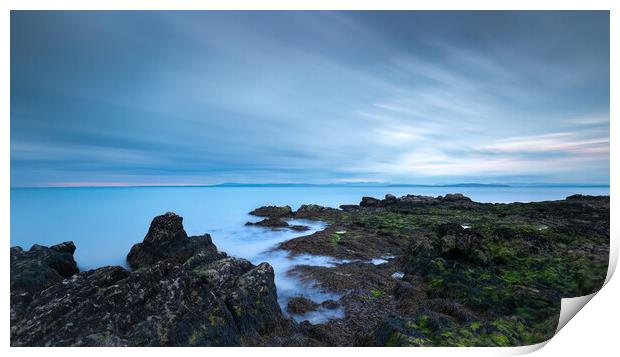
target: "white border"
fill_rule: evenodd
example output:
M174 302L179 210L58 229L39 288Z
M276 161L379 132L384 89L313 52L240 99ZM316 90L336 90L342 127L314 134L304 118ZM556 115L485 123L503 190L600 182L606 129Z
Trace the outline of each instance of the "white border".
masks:
M620 2L609 0L573 1L529 0L475 0L471 1L457 0L413 1L391 0L376 1L362 0L230 0L226 1L190 0L91 0L87 1L71 0L4 0L1 4L0 25L2 49L1 68L0 107L2 111L0 134L0 158L2 199L0 203L0 229L7 245L10 235L10 121L10 44L10 10L60 10L64 9L87 10L129 10L146 9L159 10L182 9L224 10L231 9L264 10L274 9L293 10L341 10L358 9L477 10L484 9L507 10L611 10L611 103L610 118L618 118L618 93L619 73L613 65L620 62L618 41L620 34L618 10ZM508 355L528 353L547 345L539 354L546 355L572 355L577 352L582 355L596 351L604 352L616 350L618 306L620 299L620 284L616 281L608 282L615 270L618 254L618 229L612 222L610 265L605 288L593 298L594 302L584 307L582 312L564 329L547 343L531 346L512 348L405 348L384 350L374 349L358 349L353 353L365 355L374 355L378 353L436 355L454 354L477 355ZM42 353L77 355L85 353L96 355L148 353L162 356L177 351L163 348L141 349L72 349L58 348L41 350L37 348L9 348L9 271L8 253L2 255L3 284L5 293L1 295L4 308L5 323L2 328L2 336L7 352L18 354ZM200 348L185 348L183 354L221 354L240 353L290 357L291 353L308 356L315 353L348 353L344 348L211 348L207 350ZM620 182L618 166L612 164L618 160L618 146L613 138L617 138L619 128L617 120L611 120L610 128L611 142L611 163L610 190L612 206L611 221L618 222L617 197L615 182ZM574 301L589 300L592 296Z

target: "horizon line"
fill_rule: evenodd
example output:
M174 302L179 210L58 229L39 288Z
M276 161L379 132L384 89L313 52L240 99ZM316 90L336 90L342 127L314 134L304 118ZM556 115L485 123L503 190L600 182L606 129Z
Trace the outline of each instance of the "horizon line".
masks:
M322 183L232 183L227 182L215 184L147 184L113 183L91 184L87 183L83 184L36 186L11 186L10 189L43 189L66 188L184 188L182 187L192 188L205 187L203 188L234 187L427 187L431 188L454 187L494 187L517 188L554 187L573 187L588 188L605 187L609 188L611 184L587 183L463 183L441 184L418 184L396 183L362 182Z

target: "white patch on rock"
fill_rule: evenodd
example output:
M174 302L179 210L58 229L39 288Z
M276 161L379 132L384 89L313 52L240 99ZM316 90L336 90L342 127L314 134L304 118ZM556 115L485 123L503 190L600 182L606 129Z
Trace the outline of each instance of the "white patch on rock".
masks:
M397 271L395 272L391 275L392 278L400 280L401 279L404 277L404 272Z

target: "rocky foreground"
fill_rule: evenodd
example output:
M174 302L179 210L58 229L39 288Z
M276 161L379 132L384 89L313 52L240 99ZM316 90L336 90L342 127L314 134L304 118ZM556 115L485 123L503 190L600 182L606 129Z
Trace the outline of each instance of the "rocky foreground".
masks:
M16 346L227 346L250 345L311 345L315 343L299 333L299 327L282 315L277 300L273 268L266 263L255 266L246 260L230 257L216 248L208 234L189 238L182 227L182 218L173 213L167 213L154 219L143 242L133 246L127 257L132 272L118 266L111 266L79 273L73 259L74 245L69 242L47 248L35 245L27 252L18 247L11 248L11 345Z
M289 274L342 297L337 301L316 302L303 295L289 300L288 313L301 314L343 306L345 317L322 324L296 323L279 309L272 267L265 262L256 266L245 260L229 257L214 246L209 235L188 237L182 226L182 218L172 213L155 218L143 242L134 246L127 257L131 272L121 267L107 267L79 273L72 255L76 248L70 241L49 248L35 245L27 252L18 247L11 248L11 345L16 346L465 346L503 346L533 344L550 338L557 326L561 298L589 294L601 288L606 275L609 246L609 196L571 196L564 200L534 203L481 204L459 194L436 197L388 195L383 199L364 197L359 205L345 205L337 209L307 204L294 211L289 206L256 208L251 214L265 218L256 225L276 229L287 228L289 218L320 220L330 223L325 230L284 242L273 249L288 251L290 255L306 254L330 256L340 262L331 267L297 266Z

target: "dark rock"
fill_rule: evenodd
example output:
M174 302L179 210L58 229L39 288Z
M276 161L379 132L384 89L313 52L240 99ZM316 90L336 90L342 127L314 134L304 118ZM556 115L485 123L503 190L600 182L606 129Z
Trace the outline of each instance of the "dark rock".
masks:
M383 320L376 329L373 343L371 344L374 346L385 347L424 346L417 341L423 341L425 336L423 332L407 328L406 326L415 324L414 319L410 318L399 318L391 317Z
M20 247L12 247L10 253L10 270L11 292L26 291L30 293L40 291L73 275L79 272L73 256L76 248L73 242L65 242L60 244L49 247L38 245L33 245L29 251L25 251Z
M169 212L154 218L150 226L149 230L142 243L135 244L131 249L127 256L127 261L132 269L138 269L150 266L159 261L166 260L171 260L180 263L182 263L195 254L201 252L209 255L213 261L222 258L224 255L220 253L212 242L210 235L206 234L201 236L188 237L182 225L182 218L174 213Z
M358 227L347 227L344 229L339 225L332 225L323 230L299 237L280 243L275 249L287 250L292 255L302 254L325 255L343 259L349 259L370 260L374 258L389 255L395 255L403 253L409 245L410 238L406 236L400 236L384 235L366 230L362 230Z
M434 197L417 195L407 195L398 198L388 193L383 200L370 197L363 197L358 207L401 212L411 212L418 208L433 205L445 205L461 207L463 206L470 207L476 207L480 205L467 197L459 193L454 194L447 194L443 196ZM341 206L342 209L346 211L351 211L355 209L348 206Z
M331 310L339 308L341 306L336 301L329 299L331 300L328 300L324 301L320 304L322 308L329 309Z
M307 330L303 330L303 332L297 332L293 334L289 337L285 339L279 339L269 344L269 346L286 347L315 347L326 346L325 344L309 336L311 332Z
M259 345L269 336L280 333L284 339L291 333L291 327L282 317L277 300L273 269L266 263L255 266L243 259L229 258L212 261L201 252L179 265L168 259L130 273L121 267L107 267L80 273L43 291L33 298L28 307L12 315L11 346L218 346Z
M362 199L360 203L360 206L365 207L376 207L380 205L381 203L381 201L375 198L369 197L362 197Z
M401 203L405 205L416 206L433 205L439 203L440 199L429 196L417 195L406 195L398 198L396 203Z
M386 194L385 197L384 202L388 204L392 203L396 203L397 201L397 197L391 194Z
M471 264L478 267L486 267L491 260L489 251L484 248L481 236L469 229L464 229L458 224L444 224L436 227L437 234L427 234L415 237L412 241L403 259L405 276L411 279L417 275L425 277L429 280L438 275L446 274L449 267ZM449 277L458 281L459 277L455 275Z
M304 225L289 225L289 223L284 220L280 218L269 217L257 222L248 222L244 225L249 226L259 226L273 228L288 228L292 230L299 231L304 231L309 230L309 227Z
M458 202L462 201L467 202L472 202L471 199L459 193L454 193L456 194L447 194L442 198L440 195L439 199L441 199L445 202Z
M464 234L467 230L460 225L461 224L453 223L446 223L438 226L437 229L438 234L442 237L446 235L457 235Z
M432 310L455 318L461 322L470 323L480 319L477 315L457 302L452 300L446 299L432 299L426 302L427 307Z
M339 210L314 204L305 204L300 206L300 208L295 212L294 217L298 219L317 219L334 214L338 214Z
M287 304L287 310L289 313L302 315L307 313L311 311L314 311L318 309L320 305L302 296L298 296L290 299Z
M389 317L385 318L375 331L374 346L399 347L412 346L421 347L433 345L428 338L436 333L440 333L453 324L450 318L443 315L421 307L415 314L404 317Z
M277 218L287 218L293 216L293 212L291 207L287 205L288 206L266 206L260 207L250 212L249 214L256 216L268 217Z
M269 217L257 222L248 222L244 225L248 226L253 225L273 228L290 227L288 223L282 219L278 218Z
M274 330L281 321L282 317L280 308L278 304L276 288L274 281L274 272L272 267L266 263L262 263L237 278L235 285L230 291L225 293L224 297L226 304L233 313L234 320L241 334L258 340L260 336L268 334Z
M519 234L518 235L518 231L515 230L507 227L499 227L494 230L494 235L501 240L512 240L517 238Z
M308 321L304 321L300 324L300 328L304 334L313 339L319 341L326 343L329 347L330 344L332 347L335 343L333 336L331 336L331 331L323 325L319 324L312 324Z
M31 303L37 308L29 310L12 329L11 339L13 346L168 346L195 345L240 345L240 340L232 316L221 300L217 299L210 288L198 275L192 274L169 262L160 262L147 269L142 269L131 274L120 267L107 267L79 274L65 284L58 284L48 289Z
M392 291L396 300L397 307L401 312L410 313L415 313L421 305L419 304L427 298L420 282L416 282L416 285L406 281L398 281Z
M452 223L441 224L437 229L439 238L433 242L440 255L447 259L465 260L485 264L488 262L488 257L484 252L482 248L482 241L483 237L479 234L470 229L463 228L460 224Z
M543 235L538 232L528 230L524 230L520 231L510 228L506 227L499 227L494 230L494 236L501 240L506 240L508 241L517 240L517 239L527 243L532 246L536 248L543 249L547 248L549 244L548 239Z
M566 197L567 202L568 201L586 201L590 203L598 202L606 204L610 203L609 202L609 196L605 196L601 195L600 196L586 195L580 194L576 194Z
M188 260L183 266L209 281L217 295L221 298L232 313L235 323L242 333L257 340L260 335L270 333L283 318L278 304L273 269L269 264L263 263L255 266L245 259L227 258L211 262L196 256Z
M302 225L293 225L288 227L291 228L289 229L296 231L306 231L310 229L308 226Z

